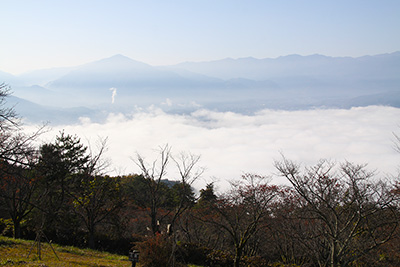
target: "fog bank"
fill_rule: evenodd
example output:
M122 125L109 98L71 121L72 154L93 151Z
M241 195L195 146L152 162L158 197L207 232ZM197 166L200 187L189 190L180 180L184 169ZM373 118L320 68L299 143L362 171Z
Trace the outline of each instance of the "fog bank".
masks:
M64 129L66 133L78 135L84 142L88 141L94 144L99 137L108 137L108 150L106 156L112 160L112 167L109 171L109 175L138 173L139 169L131 159L137 152L152 161L158 155L153 150L168 143L172 148L173 153L185 151L201 155L201 166L207 167L202 179L196 185L198 190L207 182L218 180L217 186L221 189L227 188L227 181L239 178L242 173L249 172L265 175L274 175L273 160L280 160L282 153L288 158L306 164L314 164L318 159L325 158L339 162L346 160L356 163L368 163L369 169L376 169L379 175L396 174L400 156L394 149L394 132L400 133L400 109L390 107L370 106L361 108L343 109L323 109L299 111L262 110L254 115L246 115L229 112L215 112L208 110L199 110L188 115L177 115L169 114L157 109L153 109L128 115L118 114L110 114L105 123L92 123L89 118L81 118L80 124L74 125L55 126L41 138L45 142L52 142L59 131ZM274 182L279 183L287 182L275 175ZM169 179L175 179L172 169Z

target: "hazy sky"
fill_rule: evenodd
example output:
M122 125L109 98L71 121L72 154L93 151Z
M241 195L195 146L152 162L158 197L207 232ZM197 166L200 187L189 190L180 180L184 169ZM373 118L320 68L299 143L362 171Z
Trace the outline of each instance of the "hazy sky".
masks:
M147 1L121 0L106 1L96 0L47 0L3 0L1 4L0 29L1 36L0 49L0 70L15 74L34 69L64 66L74 66L118 54L123 54L134 59L153 65L173 64L185 61L200 61L227 58L254 57L258 58L275 57L291 54L307 55L316 53L332 56L356 56L388 53L400 50L400 0L338 0L334 1L286 0L273 1L261 0L246 1L228 0L197 0Z

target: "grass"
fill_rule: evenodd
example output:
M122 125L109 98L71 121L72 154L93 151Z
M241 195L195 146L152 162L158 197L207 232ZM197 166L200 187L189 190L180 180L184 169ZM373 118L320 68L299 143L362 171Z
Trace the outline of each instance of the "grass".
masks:
M1 236L0 237L0 266L33 266L50 267L54 266L58 267L65 266L75 266L100 267L117 266L126 267L131 266L131 262L129 261L127 256L122 256L109 253L86 249L81 249L74 247L60 246L55 244L41 243L41 259L39 259L37 245L32 241L13 239ZM55 249L56 255L52 250L51 246Z

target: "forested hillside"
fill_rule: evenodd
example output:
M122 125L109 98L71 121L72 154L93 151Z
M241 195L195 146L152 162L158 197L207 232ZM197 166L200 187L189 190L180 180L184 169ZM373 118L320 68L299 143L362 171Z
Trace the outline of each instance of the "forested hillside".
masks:
M196 264L202 266L400 266L399 214L400 185L398 180L388 176L382 176L362 165L346 162L338 163L322 160L311 166L303 166L284 157L274 162L277 174L288 181L286 186L271 183L269 177L251 173L244 174L238 179L232 179L231 187L223 192L216 191L213 183L209 183L196 195L191 185L203 174L204 169L199 164L200 156L187 152L177 154L167 145L159 147L157 157L152 159L144 158L139 152L132 160L140 168L140 173L109 176L103 173L109 162L103 157L107 147L107 139L101 139L96 148L83 145L79 137L61 131L52 141L38 145L36 141L45 128L31 134L22 133L18 116L13 109L2 106L0 113L0 230L2 234L17 238L34 239L40 234L56 243L103 250L125 254L133 247L140 251L140 266L184 266L188 264ZM0 87L1 104L5 103L9 88L3 83Z

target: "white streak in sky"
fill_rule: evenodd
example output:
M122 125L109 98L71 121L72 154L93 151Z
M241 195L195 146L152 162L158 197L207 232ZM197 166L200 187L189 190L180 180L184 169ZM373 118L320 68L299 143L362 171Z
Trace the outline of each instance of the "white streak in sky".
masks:
M113 105L115 101L115 97L117 94L117 88L113 88L115 87L111 88L108 90L112 91L112 97L110 98L112 98L111 102Z

